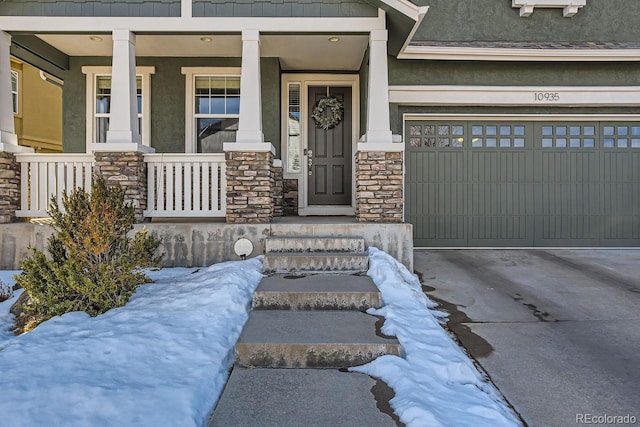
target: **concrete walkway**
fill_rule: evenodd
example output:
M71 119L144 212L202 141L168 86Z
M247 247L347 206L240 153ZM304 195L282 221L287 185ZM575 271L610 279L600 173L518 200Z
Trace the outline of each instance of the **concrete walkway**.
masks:
M299 275L282 274L265 277L259 285L254 296L253 309L236 346L236 364L209 423L209 427L279 427L318 426L382 427L402 425L390 408L389 401L394 395L392 390L382 382L359 373L349 373L344 368L365 363L383 354L400 354L401 350L397 339L380 334L380 320L359 311L381 303L380 292L368 276L337 274Z
M449 326L529 426L554 427L588 424L590 420L602 420L596 425L613 425L612 418L593 418L605 416L636 417L636 423L640 423L640 250L600 250L435 250L415 252L415 264L429 296L438 299L451 314Z

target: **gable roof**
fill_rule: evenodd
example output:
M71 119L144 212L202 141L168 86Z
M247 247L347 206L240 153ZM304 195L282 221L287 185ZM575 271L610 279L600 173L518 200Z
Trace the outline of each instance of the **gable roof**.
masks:
M385 12L387 16L387 26L389 34L389 40L388 45L389 53L396 56L406 48L420 25L429 8L428 6L418 6L407 0L367 0L372 4Z

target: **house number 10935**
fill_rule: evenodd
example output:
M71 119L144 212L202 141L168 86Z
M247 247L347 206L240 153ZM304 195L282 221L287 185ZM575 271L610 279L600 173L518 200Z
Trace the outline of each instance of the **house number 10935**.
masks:
M541 101L556 102L560 100L560 94L557 92L535 92L534 95L534 100L537 101Z

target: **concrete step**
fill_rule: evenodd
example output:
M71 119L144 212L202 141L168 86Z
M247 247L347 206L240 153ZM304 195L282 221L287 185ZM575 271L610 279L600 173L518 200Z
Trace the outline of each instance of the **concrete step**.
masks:
M365 364L384 354L400 355L401 347L396 338L383 336L380 330L382 321L375 317L356 311L299 311L253 310L236 345L236 364L245 367L288 368L314 368L345 367Z
M343 275L302 275L280 274L263 278L254 293L252 305L253 309L308 310L353 310L364 311L371 307L378 307L382 305L381 294L369 276Z
M332 252L273 252L265 254L263 262L263 272L268 273L305 272L332 273L353 273L366 272L368 268L368 259L366 253Z
M345 372L329 369L247 369L235 367L207 427L297 427L301 426L310 427L342 426L357 427L396 427L398 421L388 402L394 395L393 390L381 381L373 379L363 374Z
M269 237L265 239L266 253L273 252L356 252L361 253L365 251L365 240L359 237L335 237L325 236L321 237L311 236L281 236L277 237Z

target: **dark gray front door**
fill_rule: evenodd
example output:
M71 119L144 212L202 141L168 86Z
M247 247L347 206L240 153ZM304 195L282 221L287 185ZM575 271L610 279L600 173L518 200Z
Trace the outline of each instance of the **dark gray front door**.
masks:
M341 101L344 107L343 120L334 128L327 130L317 127L312 117L312 111L320 99L327 96L327 89L325 85L321 87L309 87L308 98L309 102L308 115L308 148L311 152L312 165L308 170L308 205L351 205L351 183L352 175L351 142L352 128L351 105L352 100L351 87L330 87L329 94Z

